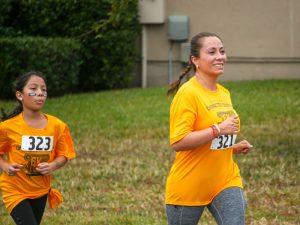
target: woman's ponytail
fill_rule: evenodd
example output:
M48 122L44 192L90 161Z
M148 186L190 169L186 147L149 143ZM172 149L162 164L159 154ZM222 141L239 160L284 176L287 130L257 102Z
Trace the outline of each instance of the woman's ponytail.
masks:
M171 95L172 94L177 92L181 83L182 79L187 75L192 68L192 64L191 66L190 62L182 73L177 80L170 84L169 88L167 92L167 96Z

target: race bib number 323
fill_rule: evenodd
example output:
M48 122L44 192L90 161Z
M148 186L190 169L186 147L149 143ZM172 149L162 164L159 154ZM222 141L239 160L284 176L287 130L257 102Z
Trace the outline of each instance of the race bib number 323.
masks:
M213 139L212 142L211 147L209 147L213 150L221 150L226 149L233 146L235 142L237 136L236 134L234 135L221 135L218 137Z
M53 136L24 136L26 135L22 136L22 140L21 149L24 151L52 151L53 147Z

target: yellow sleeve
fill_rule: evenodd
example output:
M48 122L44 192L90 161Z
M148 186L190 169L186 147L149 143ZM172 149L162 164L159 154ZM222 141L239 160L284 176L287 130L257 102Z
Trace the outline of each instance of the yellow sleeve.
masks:
M187 135L194 130L194 124L197 117L197 113L195 105L193 101L193 97L189 94L185 93L179 93L179 94L175 96L171 105L170 110L170 144L173 144L185 137Z
M55 147L56 156L64 156L68 159L71 159L76 157L76 153L73 142L68 126L65 123L62 132L62 134L57 138L59 138L57 143Z
M8 148L8 140L6 135L4 131L3 123L0 123L0 155L2 155L6 153Z

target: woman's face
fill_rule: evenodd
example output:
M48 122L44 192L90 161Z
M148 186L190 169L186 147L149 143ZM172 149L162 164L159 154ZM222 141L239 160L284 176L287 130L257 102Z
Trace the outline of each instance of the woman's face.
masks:
M216 37L206 37L202 39L202 47L200 50L199 54L199 58L193 58L193 63L198 66L198 67L197 71L208 75L214 75L218 76L224 72L224 66L227 60L227 58L224 47L220 39Z
M22 92L17 91L16 95L18 99L22 102L23 106L24 109L28 109L34 111L38 111L42 109L46 100L47 96L47 91L45 82L41 77L33 75L29 79L27 83L24 87Z

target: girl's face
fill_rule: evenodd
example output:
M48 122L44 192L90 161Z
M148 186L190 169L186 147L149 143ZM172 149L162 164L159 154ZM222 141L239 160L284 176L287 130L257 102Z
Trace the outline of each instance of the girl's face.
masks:
M22 92L18 91L16 92L16 96L18 100L22 102L24 110L27 109L34 111L40 111L43 107L47 97L47 91L45 82L42 78L38 76L32 75L29 79L27 83L24 87Z
M198 64L198 68L197 70L200 74L203 73L207 75L214 75L218 76L224 72L224 66L227 60L227 58L224 47L220 39L216 37L206 37L202 39L202 47L199 52L200 56L199 58L193 57L192 56L193 63L197 66Z

